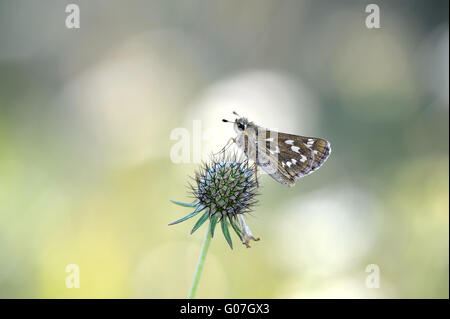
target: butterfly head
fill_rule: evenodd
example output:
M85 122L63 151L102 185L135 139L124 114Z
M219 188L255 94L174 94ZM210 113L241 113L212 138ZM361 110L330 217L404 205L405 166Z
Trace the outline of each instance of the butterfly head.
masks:
M239 117L233 122L229 121L224 119L223 122L227 122L234 123L234 128L237 133L241 133L245 131L250 124L250 123L247 118L243 117ZM238 116L240 116L235 112L234 112L232 113Z
M246 130L249 123L247 119L242 117L243 118L238 118L234 123L234 128L237 133L241 133L245 131Z

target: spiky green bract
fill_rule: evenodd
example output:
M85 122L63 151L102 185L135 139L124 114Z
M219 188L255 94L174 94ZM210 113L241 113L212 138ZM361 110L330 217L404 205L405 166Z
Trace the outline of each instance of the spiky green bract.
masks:
M228 244L233 248L232 241L229 233L228 224L230 224L240 239L243 240L245 229L244 225L238 216L250 212L252 208L257 202L255 198L257 194L257 185L255 177L255 167L250 165L245 158L238 158L234 155L229 156L223 155L220 158L212 157L211 162L203 164L201 168L195 175L195 186L191 186L192 192L196 199L195 204L188 204L175 201L171 201L176 204L187 207L197 207L194 212L170 224L174 224L186 220L196 215L202 210L206 208L206 212L202 215L193 228L191 233L195 232L208 218L210 220L209 229L212 238L217 224L220 221L223 234Z
M207 210L196 223L191 231L191 235L192 234L209 218L209 210Z
M226 218L222 218L221 223L222 232L223 232L225 238L229 245L232 250L233 248L232 241L229 232L228 227L228 223Z
M197 205L195 211L180 219L176 221L169 224L169 225L173 225L181 222L195 216L196 215L206 207L202 205Z
M195 207L199 204L197 203L186 203L174 200L169 200L173 203L184 207Z
M215 216L210 217L210 231L212 239L214 237L214 233L217 222L219 220L219 216L215 215Z
M242 236L240 228L237 226L236 222L237 222L235 217L229 217L229 220L232 227L241 241L242 241Z

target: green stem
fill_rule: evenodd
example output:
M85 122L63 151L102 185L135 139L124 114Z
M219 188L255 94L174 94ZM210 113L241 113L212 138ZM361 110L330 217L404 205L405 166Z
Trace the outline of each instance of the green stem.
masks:
M195 273L192 283L191 288L189 292L188 299L193 299L195 296L201 276L204 265L210 244L211 240L211 234L210 229L211 228L207 227L207 231L205 236L198 261L197 267Z

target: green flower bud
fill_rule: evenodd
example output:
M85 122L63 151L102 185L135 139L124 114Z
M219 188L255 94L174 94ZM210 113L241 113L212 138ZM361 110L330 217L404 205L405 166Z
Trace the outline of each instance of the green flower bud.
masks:
M255 176L255 167L250 165L246 159L237 159L234 154L231 158L227 158L223 157L219 160L212 158L212 164L203 164L202 168L195 175L196 186L191 186L193 195L196 199L195 203L189 204L175 201L171 201L176 204L187 207L195 207L194 212L168 225L172 225L181 222L192 217L205 210L203 214L199 219L192 229L191 234L197 230L208 218L210 221L210 229L211 235L213 238L216 224L220 221L223 234L231 248L233 248L228 226L230 224L243 243L249 248L249 240L260 240L253 236L244 219L243 214L250 212L252 208L257 202L255 198L257 194L257 184Z

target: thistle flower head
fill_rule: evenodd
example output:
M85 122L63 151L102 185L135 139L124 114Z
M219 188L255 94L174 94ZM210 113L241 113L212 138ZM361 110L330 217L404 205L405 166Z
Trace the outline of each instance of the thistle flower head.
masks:
M244 214L250 212L252 208L257 202L254 197L257 195L257 185L255 177L255 167L250 165L246 159L242 158L237 158L236 155L228 156L223 155L219 158L212 157L211 163L207 163L203 164L201 169L195 174L195 186L191 186L192 192L195 198L195 202L191 204L184 203L176 201L171 201L177 204L188 207L195 207L194 212L168 225L172 225L181 222L192 217L205 210L203 214L192 229L191 234L197 230L209 218L211 237L213 237L216 224L220 221L223 234L232 249L232 241L229 233L228 226L230 224L238 236L245 245L249 247L249 240L259 240L253 236L247 224L245 223Z

